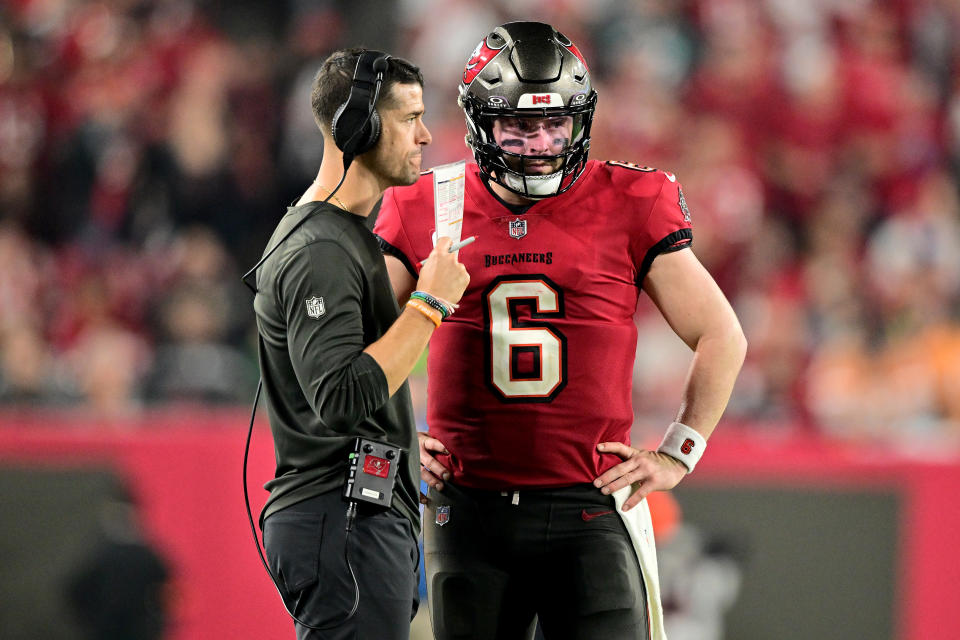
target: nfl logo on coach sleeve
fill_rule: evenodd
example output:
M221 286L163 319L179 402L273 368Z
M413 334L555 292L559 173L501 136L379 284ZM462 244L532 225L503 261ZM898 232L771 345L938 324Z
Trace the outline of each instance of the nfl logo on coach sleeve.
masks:
M518 219L509 222L509 235L515 239L522 239L527 233L527 221L524 219Z
M314 296L305 300L306 308L308 317L316 319L325 314L325 308L323 298Z

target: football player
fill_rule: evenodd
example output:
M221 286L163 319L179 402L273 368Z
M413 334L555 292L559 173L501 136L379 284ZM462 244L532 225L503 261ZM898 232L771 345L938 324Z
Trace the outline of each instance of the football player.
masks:
M664 637L647 493L670 489L693 469L725 407L745 354L746 342L736 316L719 288L691 251L691 220L679 182L672 173L625 163L588 160L591 127L597 98L584 57L572 42L548 24L515 21L496 28L480 42L465 66L459 95L476 164L467 165L462 230L479 241L461 251L460 259L473 276L456 312L434 334L428 356L428 433L420 434L421 476L429 486L424 518L426 571L432 626L438 640L531 638L538 617L545 637L609 640ZM645 290L671 327L695 351L677 415L656 451L630 445L632 369L638 334L633 319L641 292ZM415 285L419 264L433 249L433 178L428 172L415 185L386 190L376 227L397 297L403 303Z

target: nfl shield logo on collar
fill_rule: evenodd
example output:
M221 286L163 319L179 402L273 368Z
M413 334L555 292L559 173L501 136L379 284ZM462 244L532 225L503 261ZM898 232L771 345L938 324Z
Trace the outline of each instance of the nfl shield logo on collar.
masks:
M518 218L518 219L509 222L509 235L515 239L520 239L527 234L527 220Z
M325 314L325 308L323 298L314 296L305 300L306 308L308 317L316 319Z
M451 507L448 505L442 505L437 507L436 513L435 522L438 526L443 526L449 522L450 516L450 511Z

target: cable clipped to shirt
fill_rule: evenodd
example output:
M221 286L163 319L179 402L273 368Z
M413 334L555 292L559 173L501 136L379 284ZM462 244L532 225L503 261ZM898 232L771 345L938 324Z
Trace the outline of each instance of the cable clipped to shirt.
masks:
M315 630L329 630L344 624L352 618L359 605L359 588L357 579L350 562L349 549L349 539L357 512L357 502L350 502L347 511L346 533L344 545L344 558L354 585L354 603L348 615L342 620L322 626L313 626L297 618L286 606L283 592L276 578L267 563L262 550L252 515L247 485L247 473L249 450L258 402L262 391L263 381L261 377L258 383L251 413L249 428L245 446L243 464L243 491L249 523L261 561L282 600L285 609L293 620L304 627ZM292 226L292 227L253 267L242 276L241 280L254 294L258 293L257 286L248 282L248 278L304 223L314 214L314 210ZM337 185L321 203L326 203L333 198L345 180L347 168L346 165Z

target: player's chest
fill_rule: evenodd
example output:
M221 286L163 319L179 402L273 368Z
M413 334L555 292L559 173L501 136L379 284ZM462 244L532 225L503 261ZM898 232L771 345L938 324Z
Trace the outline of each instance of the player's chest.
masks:
M606 287L633 286L637 271L637 262L631 253L628 234L611 226L601 231L594 225L556 215L531 213L493 217L467 210L464 215L462 237L477 235L478 240L459 254L471 277L471 289L483 288L496 279L542 274L564 289L594 289Z

